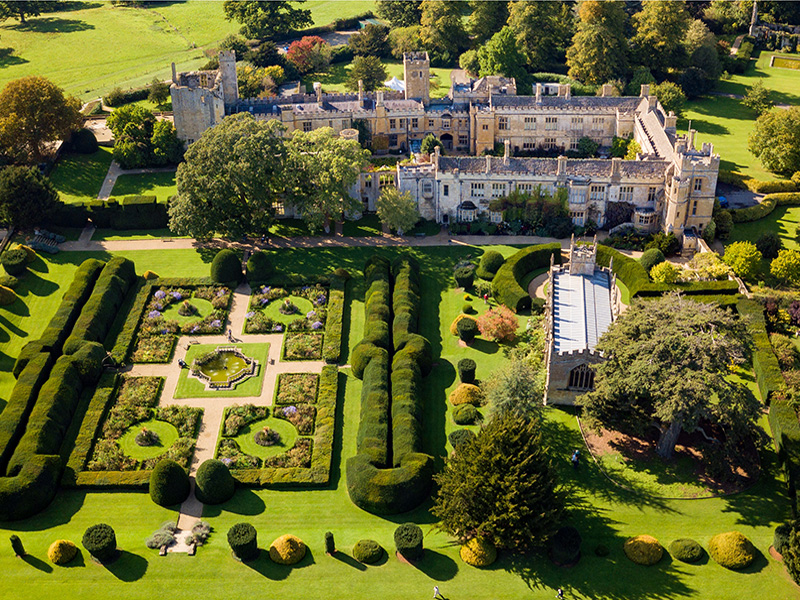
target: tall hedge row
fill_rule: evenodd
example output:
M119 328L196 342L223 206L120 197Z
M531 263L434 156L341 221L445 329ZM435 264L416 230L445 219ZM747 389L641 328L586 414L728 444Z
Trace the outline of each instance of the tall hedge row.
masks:
M341 352L341 345L343 330L343 320L347 277L334 273L331 278L327 309L327 315L323 351L323 359L330 364L339 363Z
M90 218L96 227L119 230L140 229L163 229L168 227L167 202L159 202L155 196L127 196L119 199L111 198L104 200L92 200L81 203L62 204L55 212L50 221L63 226L83 227Z
M421 300L419 293L419 266L409 258L397 259L390 270L387 260L372 257L364 271L369 285L365 305L367 324L364 338L353 353L354 374L363 379L361 413L357 441L357 455L348 459L346 468L348 491L353 502L362 509L378 514L393 514L410 510L423 501L429 492L433 469L433 458L422 452L422 377L430 372L432 361L429 341L417 333ZM390 279L393 279L394 293L390 296ZM393 312L394 318L389 329L389 319ZM388 303L391 296L393 302L391 309Z
M561 246L558 242L554 243L532 246L521 250L507 259L505 263L499 268L492 282L493 295L498 302L518 312L531 307L531 299L528 291L522 288L521 282L527 274L535 270L549 267L552 256L556 264L561 264Z
M83 343L88 341L103 343L113 323L130 287L136 279L134 264L128 259L120 257L113 257L108 261L100 274L92 294L82 310L76 322L72 333L64 343L64 354L72 354L78 351Z
M764 197L759 204L750 207L738 209L731 209L730 212L734 223L749 222L761 219L769 215L777 206L788 205L796 205L800 204L800 192L784 192L768 194Z
M800 423L798 423L797 413L790 401L784 398L775 398L771 403L768 417L780 464L782 465L786 476L787 490L792 503L793 514L797 515L797 489L800 484Z

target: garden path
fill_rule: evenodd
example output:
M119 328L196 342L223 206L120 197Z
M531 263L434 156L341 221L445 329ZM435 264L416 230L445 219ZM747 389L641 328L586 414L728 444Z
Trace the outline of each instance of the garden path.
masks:
M123 169L116 161L112 161L109 168L98 195L98 199L106 199L110 197L114 186L117 180L120 175L132 175L149 173L168 172L173 172L177 169L174 167L152 168L130 169Z
M165 378L160 405L179 405L203 408L203 415L199 429L199 433L189 473L192 478L192 491L187 499L181 506L178 521L179 534L175 534L179 542L169 548L168 552L188 552L189 548L182 540L202 514L203 506L194 495L194 479L198 466L205 461L214 457L225 408L233 404L252 404L260 406L270 406L273 400L278 375L282 373L320 373L325 361L281 361L281 350L284 334L243 334L246 315L248 311L251 291L249 285L243 283L234 291L232 304L226 326L231 330L235 343L270 343L267 364L263 365L264 376L260 395L248 397L202 398L174 398L181 371L179 361L184 360L190 346L197 343L226 345L230 344L227 335L205 336L199 339L193 336L179 336L172 360L169 364L135 364L124 371L130 376L156 376Z

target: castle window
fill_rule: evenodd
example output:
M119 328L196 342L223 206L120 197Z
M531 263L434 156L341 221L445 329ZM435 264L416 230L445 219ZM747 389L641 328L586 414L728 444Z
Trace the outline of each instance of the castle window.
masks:
M498 129L501 130L507 130L509 129L508 124L508 118L506 117L499 117L498 120Z
M471 183L471 197L484 197L484 183Z
M435 121L432 119L428 119L428 127L431 128L435 127Z
M502 221L502 212L500 211L490 211L490 221L493 223L501 223Z
M697 210L697 205L698 203L696 199L693 203L692 210L692 216L696 216Z
M587 364L582 364L570 371L569 377L568 388L578 390L589 390L593 389L594 379L594 372Z
M525 192L530 192L533 190L534 184L532 183L518 183L516 187L518 191Z
M397 134L390 134L389 137L389 146L393 147L397 146L398 142L398 138Z
M389 122L389 128L393 130L396 129L397 123L396 124L396 119L390 119Z
M488 124L483 124L481 129L485 131L489 129Z
M310 121L304 121L302 124L302 128L304 132L308 132L312 131L312 122Z
M412 118L411 121L411 128L415 130L418 128L418 118Z
M449 195L449 185L447 184L443 184L443 196L448 197Z
M547 150L555 149L556 147L556 138L545 138L544 143L544 148Z
M650 187L648 190L648 202L655 202L657 197L657 188L655 187Z
M605 186L601 185L591 185L590 188L590 201L601 201L605 199Z
M531 151L535 150L536 146L536 145L535 141L531 140L527 140L529 141L523 141L523 146L522 144L523 151Z
M578 146L579 140L573 137L570 141L570 150L578 150Z
M536 118L534 117L525 117L524 120L524 129L527 130L535 130L536 126Z
M365 177L364 183L364 187L369 188L373 187L372 186L372 177L373 176L369 175Z
M285 216L285 208L284 203L282 200L278 200L277 202L276 200L274 207L275 215L276 217L280 217Z
M380 175L379 184L380 189L388 187L394 187L395 183L394 174L390 173Z
M571 120L572 129L578 130L582 130L583 128L583 118L581 117L572 117Z
M493 198L497 198L502 197L506 195L506 183L492 183L492 190L491 195Z
M570 211L570 217L574 225L579 226L583 226L584 224L585 215L584 211Z
M634 190L633 186L621 186L619 193L619 202L633 202L633 196Z
M442 129L450 129L451 125L451 120L446 118L443 118L442 121Z
M469 138L467 134L459 134L458 139L458 145L463 147L469 145Z
M694 185L693 187L694 191L702 191L702 178L695 178L694 181Z
M400 129L404 129L405 127L406 121L404 118L400 118L402 119L399 119L399 125Z
M545 117L545 130L553 131L558 129L558 117Z
M433 193L433 182L429 180L424 180L422 183L422 192L424 196L428 197L432 197Z

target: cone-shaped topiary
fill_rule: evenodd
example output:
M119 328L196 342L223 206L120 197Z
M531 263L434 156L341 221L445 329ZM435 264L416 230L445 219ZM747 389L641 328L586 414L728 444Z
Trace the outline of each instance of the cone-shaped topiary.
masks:
M82 539L82 544L87 551L94 557L101 562L109 560L115 556L117 546L115 533L112 527L103 523L90 526L85 532Z
M336 549L334 537L333 532L327 531L324 535L325 549L326 553L330 555L336 553Z
M244 561L253 559L257 557L259 553L257 542L257 533L255 527L249 523L237 523L230 528L227 535L228 542L235 556Z
M660 561L663 555L663 548L656 538L648 535L639 535L628 539L624 544L623 549L627 557L636 564L645 565L653 565Z
M457 368L460 379L462 383L474 383L475 379L475 374L477 366L475 361L473 359L463 358L457 364Z
M681 538L673 541L669 546L669 551L672 556L678 560L688 563L693 563L698 561L703 557L704 551L698 542L692 539L685 538Z
M78 550L75 544L68 540L55 540L50 546L47 553L49 561L57 565L63 565L68 563L74 559L77 554Z
M738 531L732 531L716 535L709 540L708 550L710 555L713 560L722 566L729 569L740 569L746 567L752 563L755 558L755 549L751 541Z
M353 548L353 557L360 562L366 564L372 564L380 560L384 554L384 550L380 544L373 540L365 539L357 542Z
M166 507L181 503L187 498L190 492L190 482L188 474L177 462L167 459L163 459L156 464L151 474L149 488L151 498L156 504Z
M239 282L242 276L241 261L232 250L226 248L218 252L214 258L211 264L210 274L213 281L220 283Z
M451 393L449 397L450 402L455 406L463 404L470 404L474 406L480 406L484 398L482 390L476 385L468 383L460 383Z
M255 251L249 258L246 264L246 274L249 282L262 282L267 280L269 276L273 273L274 269L266 253L262 251Z
M405 523L398 526L394 533L394 539L397 551L401 555L408 560L413 561L421 558L423 551L423 534L421 529L418 525L411 523Z
M481 537L471 538L466 544L461 546L459 554L463 562L469 565L477 567L483 567L488 566L495 562L497 555L497 551L493 544Z
M303 541L292 535L286 534L273 541L269 548L269 555L271 560L277 564L288 565L295 564L304 558L307 548Z
M195 481L196 485L195 492L197 499L206 504L220 504L232 498L235 492L235 481L228 468L225 464L218 460L214 459L208 459L201 464L196 472Z

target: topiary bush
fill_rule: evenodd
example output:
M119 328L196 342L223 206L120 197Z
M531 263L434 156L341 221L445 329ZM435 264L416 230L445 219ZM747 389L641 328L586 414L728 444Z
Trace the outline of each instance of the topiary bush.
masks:
M710 555L713 560L720 565L726 568L735 570L744 568L751 564L755 558L755 549L751 541L738 531L732 531L715 535L709 542L708 549Z
M581 547L582 539L577 529L571 526L565 526L558 529L550 541L550 557L552 561L558 565L573 565L579 561L581 554Z
M93 557L102 562L112 559L116 554L117 542L113 528L109 524L100 523L89 527L85 532L82 539L82 545Z
M423 534L421 529L418 525L411 523L404 523L397 527L394 533L394 539L397 551L402 556L410 561L418 560L422 556L423 550Z
M475 374L477 366L475 361L473 359L463 358L457 363L457 367L459 378L461 382L471 384L475 382Z
M457 429L449 434L448 439L453 449L457 451L460 446L476 438L476 434L470 430L466 429Z
M232 498L235 492L235 481L228 468L225 464L218 460L214 459L208 459L201 464L196 472L195 481L195 493L198 500L205 504L221 504Z
M227 535L228 542L234 555L240 560L245 561L253 559L257 557L259 553L257 542L257 532L254 526L249 523L237 523L230 528Z
M470 404L474 406L480 406L484 400L484 396L482 390L474 384L462 383L457 386L450 395L449 399L452 405L457 406L463 404Z
M471 304L467 303L465 303L462 307L462 313L470 315L475 314L476 314L476 310Z
M13 289L19 284L19 279L13 276L9 275L0 275L0 286L8 288Z
M57 565L63 565L69 563L76 557L78 550L75 544L68 540L55 540L50 546L47 553L49 561Z
M756 241L756 247L765 259L773 259L777 257L779 252L783 247L781 238L775 232L768 232L762 234Z
M28 257L27 252L21 248L16 248L5 251L0 258L0 264L2 264L5 270L9 275L18 276L24 273L27 269Z
M373 564L379 561L383 556L384 550L377 541L365 539L357 542L353 548L353 557L358 561L365 564Z
M15 553L15 556L21 557L26 555L24 547L20 538L16 534L10 535L10 540L13 552Z
M213 281L217 283L229 283L234 282L238 283L241 279L242 273L240 260L232 250L227 248L218 252L211 263L210 275Z
M773 547L778 553L783 554L786 547L789 541L789 536L793 529L793 525L790 523L782 523L776 527L773 540Z
M327 554L331 555L336 553L336 549L334 537L333 532L327 531L324 535L325 550Z
M151 474L149 485L150 496L155 503L165 507L182 503L188 496L190 492L190 482L188 474L177 462L167 459L163 459L156 464Z
M596 556L601 557L605 557L609 555L610 553L610 549L606 546L602 544L600 544L595 547L594 552Z
M461 319L457 324L457 332L460 339L469 345L479 333L479 328L477 322L471 318L467 318L465 319Z
M649 273L652 267L665 261L666 259L662 251L657 248L651 248L644 251L641 257L639 258L639 262L647 271Z
M454 276L457 286L461 288L468 289L472 287L474 281L475 271L475 267L472 265L466 265L462 266L458 266L454 271Z
M463 562L471 566L478 567L485 567L490 565L496 561L497 555L497 551L493 544L481 537L476 537L471 539L465 544L460 547L459 555Z
M16 301L17 297L16 293L11 289L7 287L0 285L0 306L6 306L12 304Z
M504 264L505 260L502 254L494 250L488 250L482 255L476 274L481 279L491 281L500 267Z
M30 263L36 260L37 256L35 250L29 246L22 244L18 244L14 247L23 250L26 254L26 263Z
M648 535L639 535L628 539L624 544L623 549L627 557L634 563L647 566L656 564L660 561L663 555L663 548L656 538Z
M670 545L669 550L670 554L675 558L683 562L692 563L699 561L703 557L704 551L700 544L696 540L685 538L675 539Z
M85 127L74 132L70 137L68 143L71 150L72 151L79 154L92 154L98 151L99 147L96 137L93 131Z
M246 274L249 282L262 282L267 280L274 271L273 266L266 253L262 251L255 251L249 258L246 264Z
M454 407L452 414L454 422L459 425L474 425L480 418L480 412L471 404L462 404Z
M290 534L286 534L276 539L269 547L269 555L271 560L277 564L288 565L292 565L297 563L304 558L307 550L306 546L302 540Z

